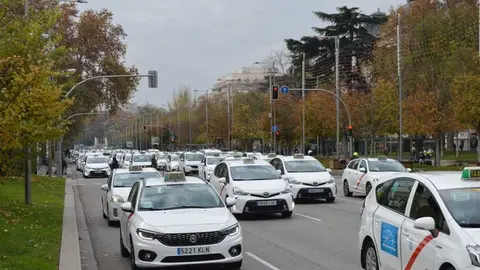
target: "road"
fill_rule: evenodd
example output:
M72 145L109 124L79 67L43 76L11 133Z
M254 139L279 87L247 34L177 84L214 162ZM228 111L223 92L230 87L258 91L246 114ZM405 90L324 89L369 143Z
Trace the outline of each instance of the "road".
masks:
M243 270L349 270L361 269L357 247L357 239L359 226L362 197L344 198L340 187L338 197L334 203L328 204L324 202L297 204L292 219L284 219L275 215L263 217L244 219L239 220L243 230L244 242L244 259ZM100 270L130 270L128 258L121 258L119 247L119 227L109 227L101 212L100 186L106 182L106 178L84 179L78 171L74 176L77 185L76 189L82 204L91 241L94 255ZM88 259L84 258L84 270L94 269L89 264ZM340 180L337 176L337 185L341 187ZM70 166L69 171L75 171L74 167Z

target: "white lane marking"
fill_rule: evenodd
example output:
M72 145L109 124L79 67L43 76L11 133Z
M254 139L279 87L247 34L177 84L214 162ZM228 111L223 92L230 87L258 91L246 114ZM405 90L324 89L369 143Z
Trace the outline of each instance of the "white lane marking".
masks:
M267 267L271 269L272 270L280 270L280 269L276 267L264 260L252 253L248 252L246 252L246 254L262 264Z
M299 216L300 216L305 218L320 222L322 222L322 220L320 219L305 215L296 213L293 214Z

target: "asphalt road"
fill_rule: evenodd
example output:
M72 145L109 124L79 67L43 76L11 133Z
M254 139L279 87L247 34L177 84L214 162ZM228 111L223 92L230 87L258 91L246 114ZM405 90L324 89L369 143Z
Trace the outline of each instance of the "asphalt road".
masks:
M244 259L243 270L349 270L361 269L357 247L361 204L364 198L360 197L347 198L342 195L340 179L336 176L339 193L335 202L331 204L323 202L297 204L291 219L284 219L276 215L255 218L241 219L240 222L243 229L244 243ZM79 197L82 204L95 258L100 270L129 270L129 260L121 257L119 247L119 229L115 227L109 227L101 212L100 186L106 182L106 178L84 179L78 171L74 176L76 180ZM94 269L88 260L88 256L83 256L83 270L89 270ZM74 167L70 166L69 171L75 171Z

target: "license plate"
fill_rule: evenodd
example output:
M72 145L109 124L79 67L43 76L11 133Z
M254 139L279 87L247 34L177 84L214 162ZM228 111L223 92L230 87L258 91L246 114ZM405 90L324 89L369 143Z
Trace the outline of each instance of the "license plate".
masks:
M324 191L324 189L309 189L308 192L311 193L323 193Z
M188 247L186 248L177 248L177 256L194 255L204 254L208 254L212 251L210 251L210 247Z
M480 177L480 170L470 170L470 177Z
M101 170L97 170L97 171L94 172L96 173L102 173L102 171Z
M257 206L275 206L277 205L277 201L258 201L257 204Z

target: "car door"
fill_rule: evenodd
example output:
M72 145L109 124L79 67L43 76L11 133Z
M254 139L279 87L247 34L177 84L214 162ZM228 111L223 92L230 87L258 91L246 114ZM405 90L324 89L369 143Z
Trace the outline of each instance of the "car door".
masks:
M179 171L184 172L184 154L182 153L179 158L179 162L178 169Z
M356 177L356 184L355 182L356 189L354 189L358 192L365 192L366 188L365 187L365 181L363 181L368 172L368 167L367 163L365 159L362 159L359 163L358 168L359 169L354 172L355 175L354 180ZM360 171L361 168L365 169L366 172L365 173Z
M447 223L437 201L429 188L421 182L417 182L416 187L411 205L407 212L407 217L402 227L402 269L439 269L435 265L435 261L449 261L444 258L436 259L435 257L437 248L441 250L441 246L442 238L448 240L449 230ZM435 238L431 232L414 228L414 221L422 217L432 217L435 221L436 228L439 233Z
M360 159L354 159L354 160L350 162L347 168L347 171L345 176L348 182L350 190L352 191L356 190L357 172L357 169L360 162Z
M123 240L124 239L129 239L128 227L129 227L128 221L131 214L127 212L121 211L120 222L120 227ZM132 203L132 209L136 209L133 206L133 201L136 200L138 192L139 186L139 182L138 182L133 185L128 197L127 201ZM127 241L126 245L129 246L129 241Z
M402 269L401 252L401 239L400 235L402 226L406 219L405 212L407 208L407 204L411 201L411 196L415 182L414 180L406 178L399 178L392 180L391 184L383 185L376 189L377 195L377 201L379 206L375 211L373 217L373 228L374 240L377 251L377 256L381 265L383 270L395 270Z
M108 210L107 206L108 202L108 198L109 194L111 196L112 185L112 181L114 173L112 172L108 178L107 181L108 189L106 190L102 190L102 210L107 216L108 214Z
M211 184L215 189L218 193L220 193L221 187L219 181L218 183L218 179L222 176L220 176L220 171L223 165L223 163L219 163L215 168L213 173L210 178L210 182Z
M206 158L206 156L204 156L201 161L198 168L198 173L200 177L205 178L206 178L205 175Z

